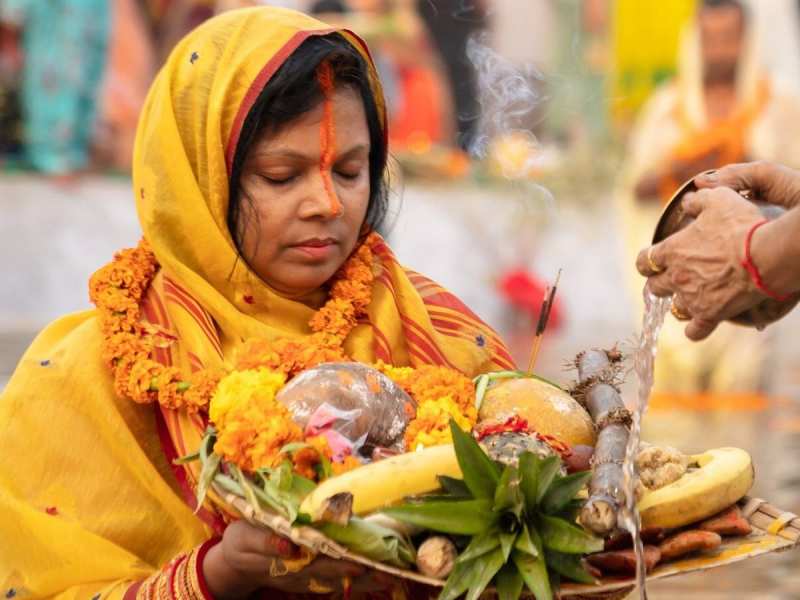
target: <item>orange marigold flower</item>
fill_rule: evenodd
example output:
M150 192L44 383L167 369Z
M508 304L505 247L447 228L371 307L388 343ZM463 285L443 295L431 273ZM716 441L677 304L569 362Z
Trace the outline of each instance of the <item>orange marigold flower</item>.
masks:
M129 396L135 401L141 403L147 403L155 401L157 396L154 385L158 378L164 368L161 364L149 359L145 359L134 362L131 367L128 379L127 391Z

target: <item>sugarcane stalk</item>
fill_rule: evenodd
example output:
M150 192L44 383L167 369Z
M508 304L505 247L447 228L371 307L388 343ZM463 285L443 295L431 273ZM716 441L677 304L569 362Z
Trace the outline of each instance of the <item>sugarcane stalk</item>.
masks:
M576 360L579 377L576 395L589 412L598 432L592 466L592 475L589 498L579 514L581 523L596 534L605 536L617 528L617 514L625 501L623 465L630 428L630 412L626 409L615 383L618 379L620 368L618 351L590 350L578 356Z

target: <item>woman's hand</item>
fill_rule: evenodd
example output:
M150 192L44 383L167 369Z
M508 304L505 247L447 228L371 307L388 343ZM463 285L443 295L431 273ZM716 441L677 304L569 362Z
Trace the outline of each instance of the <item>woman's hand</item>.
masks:
M720 187L727 187L737 191L750 191L752 199L771 204L779 205L789 209L800 205L800 171L795 170L775 163L765 162L754 162L728 165L712 173L698 176L694 181L695 185L700 189L706 189Z
M684 211L696 219L693 223L659 243L641 252L637 259L637 268L641 274L648 277L648 288L658 296L674 295L673 304L675 312L691 319L686 328L686 336L694 340L704 339L715 329L718 323L732 317L757 304L766 297L756 288L742 264L746 237L750 229L764 218L757 207L729 188L704 189L686 196L683 203Z
M392 582L390 578L374 573L366 575L363 567L350 562L318 557L305 567L294 573L287 571L287 563L301 557L301 550L285 538L254 526L244 521L236 521L228 526L220 542L209 550L203 564L203 571L206 582L214 598L221 600L245 598L260 588L270 588L289 593L323 593L342 592L344 587L351 584L354 591L379 591L387 589Z

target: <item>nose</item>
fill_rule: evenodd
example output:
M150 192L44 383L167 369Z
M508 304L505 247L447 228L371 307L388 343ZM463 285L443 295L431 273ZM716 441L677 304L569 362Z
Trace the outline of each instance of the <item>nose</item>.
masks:
M311 177L312 182L306 199L301 208L301 217L306 218L322 217L327 219L341 216L343 213L343 207L340 201L329 169L323 166L315 173Z

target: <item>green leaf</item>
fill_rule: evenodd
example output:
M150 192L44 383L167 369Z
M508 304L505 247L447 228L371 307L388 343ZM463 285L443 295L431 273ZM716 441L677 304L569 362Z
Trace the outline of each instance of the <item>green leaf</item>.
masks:
M379 562L386 563L402 568L407 567L414 563L415 557L413 548L406 538L398 533L388 528L369 522L357 517L352 517L346 526L325 522L318 524L317 528L329 537L357 553Z
M537 504L539 478L541 467L541 459L536 455L527 451L521 454L518 461L520 476L520 487L527 507L532 510Z
M207 457L203 463L201 471L199 475L196 493L197 506L196 511L198 511L204 502L208 489L218 472L221 460L220 455L212 454Z
M541 558L535 558L527 554L516 551L512 553L512 559L527 587L534 595L537 600L553 600L553 596L545 561Z
M280 454L291 454L305 448L311 447L309 443L303 442L293 442L283 446L279 451Z
M547 550L545 554L547 566L552 570L576 582L588 584L596 584L597 580L586 571L579 555L570 554L566 554L551 550Z
M400 521L420 526L426 529L446 533L464 535L475 535L486 531L494 523L496 516L491 509L491 502L485 499L473 500L434 501L409 504L383 509L383 513Z
M522 576L517 568L511 564L506 564L498 573L496 577L496 589L498 600L519 600L524 583Z
M472 498L469 490L463 480L450 477L448 476L440 475L436 477L442 489L450 496L462 498Z
M484 374L479 376L476 380L476 384L475 403L476 410L480 411L490 380L488 376Z
M508 561L518 535L515 531L514 533L501 532L499 535L499 539L503 557L504 562Z
M330 460L324 455L320 454L320 460L315 467L320 482L325 480L329 478L333 475L333 472Z
M238 482L243 490L244 496L248 503L255 509L260 509L261 505L258 500L252 484L247 478L240 468L236 465L231 463L227 465L227 466Z
M499 548L475 560L474 567L477 574L470 586L467 594L465 600L477 600L495 576L505 563L503 556L502 550Z
M523 499L519 487L519 475L517 470L514 466L508 465L503 470L495 491L493 508L496 512L500 512L510 510L518 517L520 516L524 507Z
M499 532L494 527L484 532L473 536L469 544L459 556L455 562L459 563L469 562L497 548L500 544Z
M567 503L567 504L564 508L554 515L569 522L575 522L577 519L579 514L585 503L584 499L576 498Z
M299 506L306 497L309 494L316 488L316 484L311 480L296 474L293 474L292 483L289 493Z
M198 451L173 460L173 464L177 465L181 465L189 463L200 459L200 455L199 451Z
M537 496L536 505L539 505L549 489L556 476L559 472L561 467L561 459L557 456L549 456L541 460L537 490Z
M591 478L593 474L589 471L576 473L563 477L557 477L552 483L542 499L541 506L542 510L547 514L555 514L564 509L575 496L586 484Z
M460 597L469 589L473 582L477 577L478 571L475 567L475 560L462 563L457 563L448 578L443 589L437 600L454 600Z
M282 461L278 468L274 470L269 480L274 484L277 489L283 491L288 491L292 488L293 472L291 461Z
M603 539L589 533L583 529L556 517L540 515L540 532L544 546L548 549L570 554L581 554L597 552L602 550L604 546Z
M463 475L464 482L474 497L479 499L484 498L493 499L500 475L499 470L471 435L465 432L451 418L450 423L455 453Z
M522 552L534 557L539 557L539 551L534 543L529 530L527 524L524 524L522 530L517 537L514 546L517 551Z

